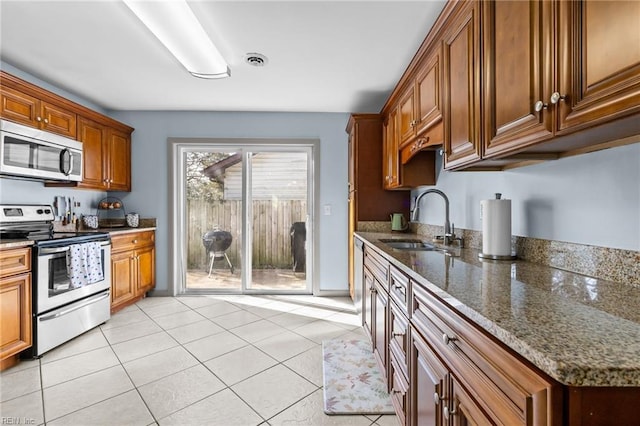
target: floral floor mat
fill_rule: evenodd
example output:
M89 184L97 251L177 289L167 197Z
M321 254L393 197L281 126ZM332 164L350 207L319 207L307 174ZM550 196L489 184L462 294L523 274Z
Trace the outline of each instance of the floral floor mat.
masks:
M394 410L382 376L379 371L369 343L363 340L335 340L323 341L323 373L324 413L329 414L393 414Z

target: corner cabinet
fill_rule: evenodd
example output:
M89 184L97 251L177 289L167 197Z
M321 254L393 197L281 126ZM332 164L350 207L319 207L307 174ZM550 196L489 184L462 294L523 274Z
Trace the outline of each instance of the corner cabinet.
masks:
M13 248L0 250L0 304L1 308L0 313L0 371L19 363L18 353L32 346L32 326L31 267L31 247Z
M112 273L111 296L111 309L112 313L132 304L145 297L147 292L155 287L155 231L151 230L132 232L112 233L111 239L112 243L112 252L111 259Z
M73 187L109 191L131 191L131 135L134 129L126 125L16 77L0 70L0 116L4 119L62 135L83 142L83 182L46 182L44 186L59 187Z

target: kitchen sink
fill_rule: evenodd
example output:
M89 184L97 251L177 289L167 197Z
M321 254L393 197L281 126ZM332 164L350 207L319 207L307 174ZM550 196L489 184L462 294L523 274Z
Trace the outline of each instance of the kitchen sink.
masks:
M379 241L387 245L392 248L400 250L427 251L442 251L442 249L437 248L432 244L424 242L418 239L380 239Z

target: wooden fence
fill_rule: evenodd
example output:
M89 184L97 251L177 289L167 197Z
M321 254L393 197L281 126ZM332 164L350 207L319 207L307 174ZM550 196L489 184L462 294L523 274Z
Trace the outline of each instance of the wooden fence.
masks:
M307 203L303 200L262 200L253 202L253 234L252 265L254 269L282 268L292 268L293 262L291 246L291 227L294 222L305 222L307 211ZM227 200L212 202L197 200L188 200L187 205L187 257L188 269L207 269L209 264L202 238L205 233L216 226L231 233L233 238L232 244L226 252L235 268L239 269L241 262L241 248L242 202L238 200Z

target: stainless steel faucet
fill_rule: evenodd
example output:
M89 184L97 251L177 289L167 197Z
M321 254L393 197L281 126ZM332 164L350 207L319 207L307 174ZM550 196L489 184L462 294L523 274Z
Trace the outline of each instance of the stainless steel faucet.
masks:
M419 208L419 203L426 194L433 193L440 195L444 199L445 203L445 212L444 233L443 240L446 245L450 244L455 237L452 232L452 228L450 224L449 215L449 200L447 196L441 191L437 189L427 189L419 194L415 199L413 211L412 209L411 214L411 221L416 221L418 216Z

